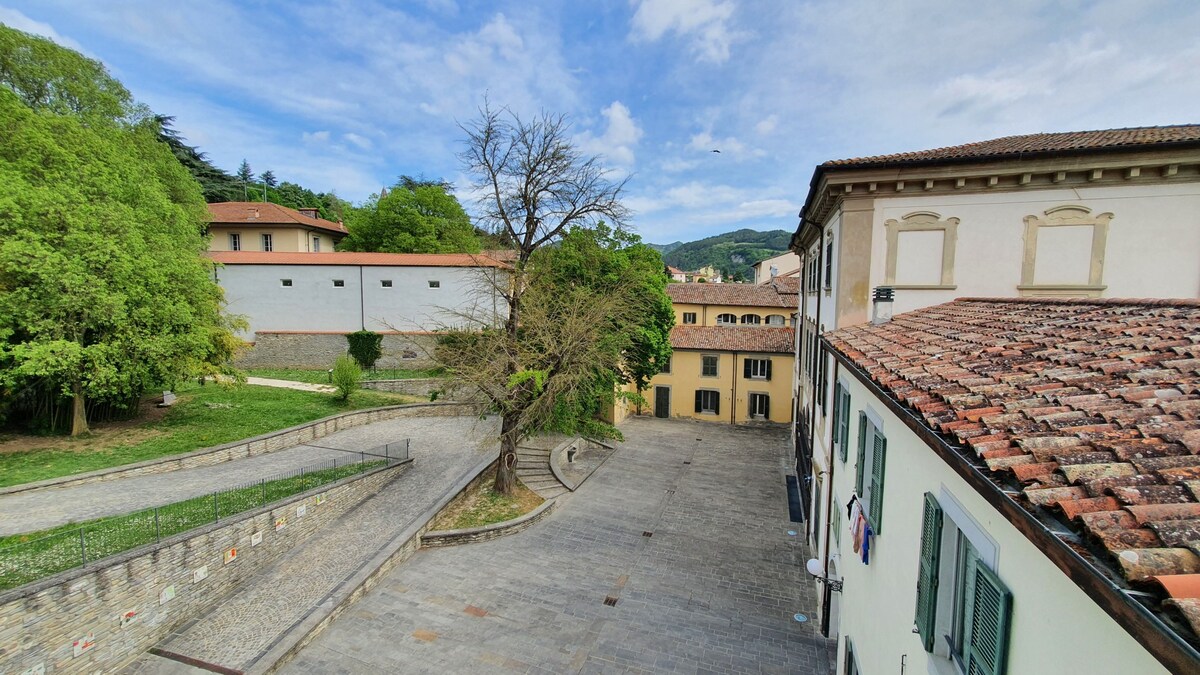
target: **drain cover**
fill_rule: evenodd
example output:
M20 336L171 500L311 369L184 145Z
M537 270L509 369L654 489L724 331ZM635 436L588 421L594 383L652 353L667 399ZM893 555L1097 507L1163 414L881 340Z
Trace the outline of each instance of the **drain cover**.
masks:
M642 532L642 537L644 537L648 538L653 536L653 532L647 531Z
M808 617L803 614L798 613L794 615L794 619L796 622L803 623L808 621Z
M619 599L615 596L606 596L603 604L607 606L615 606Z

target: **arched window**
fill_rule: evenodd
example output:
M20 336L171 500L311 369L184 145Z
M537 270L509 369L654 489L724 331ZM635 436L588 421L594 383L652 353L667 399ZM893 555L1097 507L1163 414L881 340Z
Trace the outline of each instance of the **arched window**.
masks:
M736 325L738 320L736 316L732 314L725 313L723 314L719 314L716 319L717 325Z
M751 325L757 325L761 323L761 319L758 315L754 314L744 314L741 318L741 323Z
M766 317L766 324L770 326L786 326L786 321L785 316L776 314L771 314Z

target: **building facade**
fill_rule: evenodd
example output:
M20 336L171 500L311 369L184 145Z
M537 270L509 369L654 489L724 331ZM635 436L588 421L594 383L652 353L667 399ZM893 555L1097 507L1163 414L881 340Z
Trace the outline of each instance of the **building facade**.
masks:
M211 221L207 230L211 237L209 251L297 252L333 253L337 243L349 233L343 224L321 219L316 208L293 209L275 204L262 202L225 202L208 204Z
M763 260L753 265L754 275L754 283L759 284L769 283L773 278L792 276L801 268L801 258L793 251L789 251Z

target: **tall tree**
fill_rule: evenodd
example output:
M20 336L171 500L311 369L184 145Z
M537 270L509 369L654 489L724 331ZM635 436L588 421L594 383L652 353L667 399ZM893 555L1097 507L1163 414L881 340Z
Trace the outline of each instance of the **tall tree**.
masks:
M243 195L243 201L249 201L249 186L254 180L255 176L247 160L243 159L237 171L236 176L242 185Z
M264 185L269 188L273 189L279 184L272 170L269 169L262 173L260 177Z
M411 182L409 187L402 180L383 196L374 198L351 212L346 224L350 234L339 244L340 250L404 253L478 253L480 246L469 217L458 201L442 182Z
M43 105L45 97L20 96L6 87L0 87L0 320L0 389L14 392L45 391L54 401L72 401L72 434L87 430L88 400L127 407L152 386L223 370L237 342L229 329L234 322L222 315L222 296L204 256L207 214L199 186L159 139L160 126L152 120L132 121L121 111L135 106L94 107L76 115L76 106ZM78 71L54 76L79 91L90 91L79 82L105 75L84 58L52 53L51 63L77 64ZM36 64L11 77L29 87L45 74ZM111 93L115 88L101 80L96 90ZM22 396L3 396L0 407ZM29 44L45 48L36 38Z
M543 290L559 286L541 282L545 268L529 264L535 251L561 237L570 227L608 220L619 228L628 212L619 200L625 181L611 181L596 157L585 156L572 144L566 117L545 113L527 121L505 109L495 110L485 103L478 118L462 127L468 138L461 158L468 172L474 176L481 220L492 230L504 232L513 241L518 258L504 292L508 312L501 329L481 331L479 340L492 340L490 357L499 386L482 388L501 415L501 447L494 489L510 495L514 487L517 443L547 423L558 398L594 381L595 360L583 358L586 352L611 354L613 349L597 347L607 336L592 322L591 329L556 335L555 331L596 321L596 315L618 314L621 295L602 294L583 284L568 288L570 293L548 293ZM440 352L453 371L469 371L472 358L457 359L472 352L473 338L457 334ZM585 376L588 360L593 362L592 371ZM565 307L557 301L571 300Z
M71 50L61 47L50 40L0 25L0 84L14 92L24 104L33 109L107 120L130 122L145 110L134 103L127 89L118 81L110 76L103 64Z
M175 117L157 114L154 118L160 128L160 141L165 143L180 162L200 184L205 200L210 203L233 201L244 195L239 183L235 177L211 163L207 156L196 147L187 145L182 135L173 126Z

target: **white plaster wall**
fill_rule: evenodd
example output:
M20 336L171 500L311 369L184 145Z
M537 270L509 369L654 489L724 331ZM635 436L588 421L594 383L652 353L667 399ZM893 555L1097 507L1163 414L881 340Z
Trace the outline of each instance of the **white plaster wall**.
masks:
M878 198L873 221L871 287L884 284L887 240L883 222L917 211L934 211L943 218L959 218L953 290L897 290L894 311L898 313L970 296L1018 297L1023 254L1024 216L1042 216L1047 209L1063 205L1083 205L1096 214L1113 213L1108 235L1103 276L1104 297L1158 297L1191 298L1200 296L1200 183L1182 183L1171 185L1123 186L1065 189L1021 190L1008 192Z
M225 291L229 313L246 315L250 324L246 338L258 331L352 332L360 329L413 331L426 330L463 323L454 312L484 312L490 316L496 307L483 275L492 273L484 268L326 265L227 265L216 270L217 280ZM281 286L281 279L292 279L292 287ZM392 287L384 288L380 282L385 279L392 280ZM333 287L334 279L344 280L344 287ZM440 281L440 288L429 288L430 280Z
M877 401L869 406L881 420L888 443L881 534L873 539L870 564L864 566L853 551L848 531L843 531L836 566L844 582L838 609L839 627L838 673L844 672L845 635L852 639L861 673L899 673L903 657L908 674L931 673L929 659L913 629L924 492L948 491L998 545L996 572L1014 595L1007 672L1014 675L1034 675L1068 672L1089 673L1136 673L1143 675L1167 672L1152 656L900 421ZM850 451L846 463L835 457L833 482L845 524L844 503L853 494L858 428L857 411L873 399L858 381L847 374L841 380L851 391ZM938 593L952 592L943 586Z

